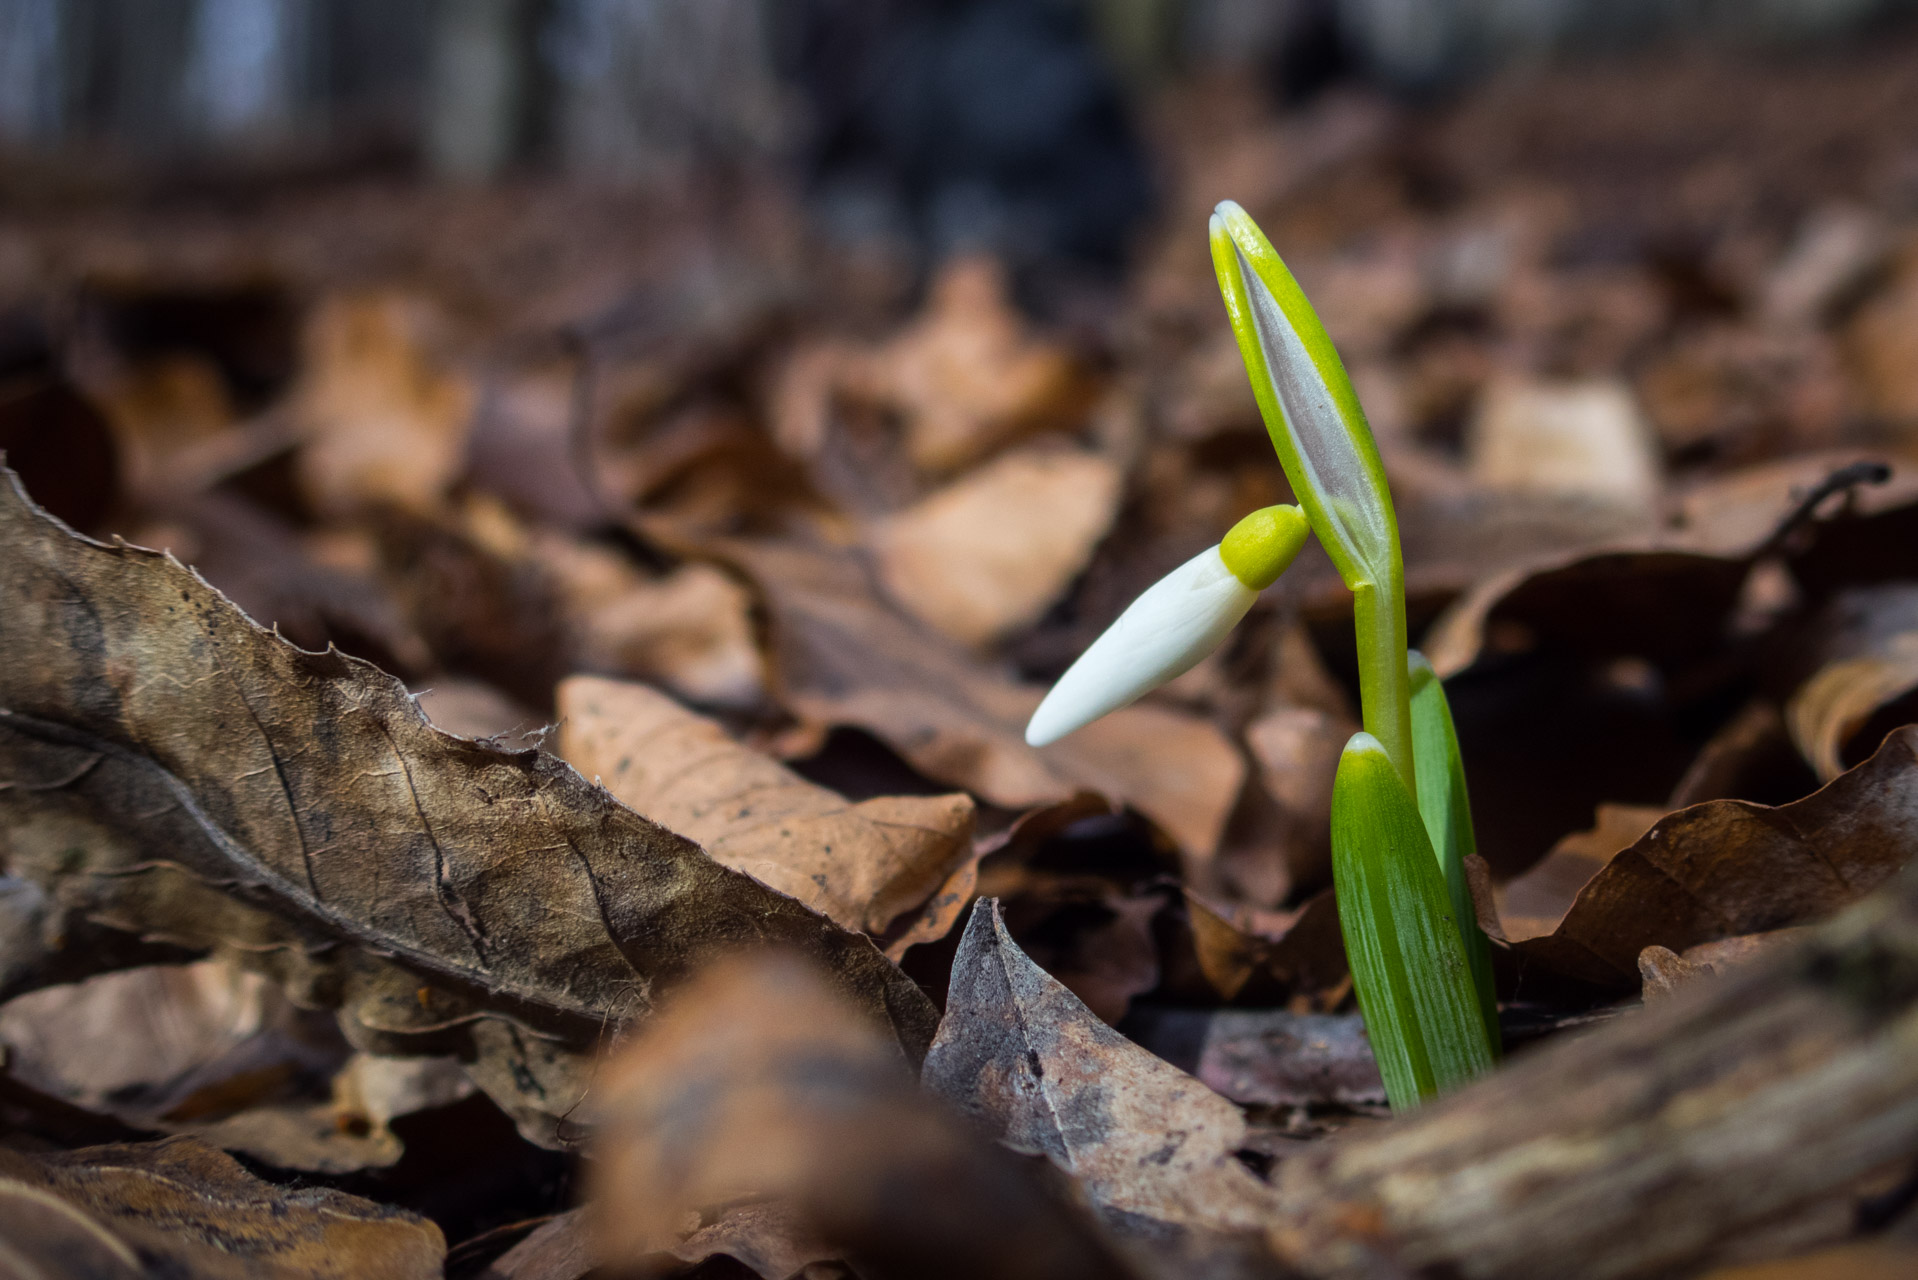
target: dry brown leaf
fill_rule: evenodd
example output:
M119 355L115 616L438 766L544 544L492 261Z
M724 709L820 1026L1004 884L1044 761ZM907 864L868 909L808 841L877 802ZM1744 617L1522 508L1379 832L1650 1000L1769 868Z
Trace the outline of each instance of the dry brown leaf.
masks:
M1215 903L1187 888L1185 898L1195 958L1201 974L1220 999L1254 1004L1275 1002L1289 996L1316 996L1336 987L1348 973L1332 890L1322 890L1290 911L1266 911Z
M1803 800L1774 808L1740 801L1714 801L1668 815L1610 861L1579 890L1570 908L1549 934L1514 943L1523 962L1600 987L1628 990L1638 982L1638 955L1653 944L1679 952L1714 939L1757 933L1816 920L1867 894L1909 860L1918 844L1918 726L1895 731L1870 759Z
M402 1156L402 1144L386 1122L410 1111L455 1101L473 1088L455 1061L444 1059L392 1060L352 1054L330 1016L297 1011L267 979L212 960L191 965L136 968L30 992L0 1008L0 1042L7 1050L7 1072L16 1080L89 1111L111 1115L141 1132L183 1134L281 1168L336 1174L392 1165Z
M131 367L95 388L95 397L114 429L128 489L142 499L165 498L175 475L174 466L182 454L224 433L234 422L234 411L219 369L206 357L178 353Z
M916 1087L869 1017L845 1002L822 975L789 958L757 957L719 965L687 988L669 1011L608 1066L593 1105L599 1120L594 1208L604 1258L637 1260L664 1248L681 1255L690 1244L685 1224L732 1205L787 1205L793 1213L773 1241L811 1238L849 1251L881 1275L940 1277L1091 1277L1129 1274L1092 1227L1013 1159L991 1147ZM764 1229L736 1222L732 1234L768 1239ZM832 1256L815 1245L797 1259ZM790 1274L743 1258L769 1276Z
M1664 946L1647 946L1639 955L1637 965L1642 982L1642 998L1648 1005L1667 999L1695 983L1716 976L1713 965L1683 957Z
M1275 829L1289 886L1324 884L1330 870L1330 813L1332 785L1341 751L1359 725L1343 716L1304 706L1281 706L1264 714L1245 728L1245 739L1259 768L1259 779L1277 809Z
M1055 880L1042 874L1031 875L1022 893L1008 894L1004 909L1010 931L1027 940L1034 960L1107 1024L1116 1025L1125 1017L1133 998L1156 988L1161 980L1159 946L1154 923L1167 905L1161 893L1127 894L1100 876L1060 877Z
M1083 375L1065 350L1031 337L1012 303L1003 268L991 258L974 257L951 260L932 284L925 313L892 341L859 359L846 374L850 389L904 413L909 454L916 465L930 472L960 469L1016 437L1050 426L1068 425L1087 408Z
M0 1150L0 1265L11 1274L51 1280L191 1276L198 1280L419 1280L440 1276L445 1246L439 1227L410 1213L321 1187L291 1190L264 1183L230 1158L188 1137L148 1144L97 1147L37 1156Z
M800 717L817 725L856 724L884 740L928 778L964 788L994 804L1017 810L1062 801L1086 789L1131 806L1158 824L1189 855L1207 857L1216 847L1245 775L1245 761L1217 729L1198 718L1146 703L1124 709L1041 751L1026 746L1022 731L1042 691L1010 683L941 638L930 635L877 600L862 565L851 555L765 542L730 542L716 550L741 566L759 585L773 615L774 659L782 701Z
M1794 741L1815 769L1821 781L1830 781L1845 769L1839 752L1880 708L1918 690L1918 630L1888 638L1878 653L1835 662L1822 670L1797 691L1785 710Z
M820 959L846 987L893 1023L902 1051L914 1057L929 1040L934 1012L923 994L866 940L709 858L693 844L631 812L549 755L456 738L432 728L396 680L344 655L306 653L263 631L186 569L155 551L87 542L57 526L9 486L0 490L0 649L14 658L0 672L0 830L6 867L47 890L42 951L95 922L198 949L222 948L291 984L297 1002L341 1008L355 1043L393 1053L471 1052L476 1080L543 1141L584 1089L585 1051L720 948L777 942Z
M945 1016L924 1070L925 1085L978 1119L1014 1150L1044 1155L1077 1180L1094 1206L1116 1226L1142 1221L1171 1232L1228 1233L1255 1230L1273 1205L1271 1191L1232 1154L1244 1143L1246 1125L1238 1108L1189 1076L1104 1025L1083 1003L1026 957L1007 933L995 899L977 903L954 963Z
M1751 557L1766 547L1809 494L1859 461L1857 453L1828 453L1742 471L1684 494L1673 502L1669 527L1604 538L1601 545L1522 556L1474 582L1433 625L1420 644L1437 671L1448 677L1471 666L1484 652L1548 650L1581 657L1630 654L1665 663L1715 652L1728 620L1741 605ZM1818 590L1908 576L1914 571L1912 527L1918 520L1918 468L1895 458L1889 483L1872 487L1853 478L1838 509L1809 523L1789 548L1793 575ZM1416 533L1407 531L1408 567L1419 558Z
M1565 835L1536 865L1496 889L1497 911L1504 937L1513 942L1550 934L1563 919L1582 889L1621 851L1630 847L1668 812L1657 806L1600 804L1595 812L1593 828Z
M1727 322L1682 339L1647 368L1639 385L1663 443L1673 451L1710 449L1715 461L1752 458L1783 444L1800 449L1834 444L1851 408L1852 395L1832 339L1817 331L1761 332Z
M1388 1099L1360 1016L1353 1014L1298 1013L1283 1009L1213 1010L1158 1008L1134 1011L1124 1026L1127 1036L1195 1077L1203 1084L1239 1104L1281 1107L1383 1107Z
M642 685L581 676L563 681L558 691L559 755L636 811L699 844L716 860L796 899L845 927L877 936L910 931L917 920L893 928L907 912L922 915L944 896L963 892L957 881L977 865L971 839L974 805L966 795L879 797L853 804L829 789L810 783L776 761L731 739L718 723L686 710L661 693Z
M892 598L934 629L966 645L983 645L1036 621L1083 569L1117 513L1122 477L1112 462L1088 452L1037 448L1005 454L911 507L877 521L869 534L881 581Z
M581 1280L601 1264L585 1209L581 1208L550 1218L489 1264L475 1280Z
M1904 582L1845 590L1829 601L1812 624L1813 636L1802 648L1815 651L1822 666L1793 693L1783 713L1793 741L1823 783L1832 779L1858 758L1851 751L1876 747L1876 741L1856 741L1869 727L1875 737L1896 724L1918 717L1905 702L1918 687L1918 588Z
M1868 410L1906 428L1918 423L1918 251L1906 252L1900 270L1887 287L1862 307L1847 328L1844 340Z
M764 692L763 664L750 616L751 596L745 588L710 563L686 563L657 578L647 579L623 556L611 549L535 530L528 538L528 554L553 581L571 640L573 663L583 669L656 682L692 701L713 705L752 706Z
M1488 388L1469 433L1468 452L1473 479L1489 488L1597 498L1636 509L1649 509L1660 489L1659 466L1650 433L1629 391L1621 382L1600 381L1566 385L1500 382Z
M1770 269L1763 282L1759 308L1768 322L1776 327L1813 326L1826 319L1826 313L1845 293L1860 283L1882 259L1887 247L1886 228L1878 215L1869 208L1848 202L1832 202L1810 211L1783 257Z
M308 437L299 457L299 475L309 498L320 511L346 512L380 502L420 511L434 509L460 469L477 394L468 379L453 370L444 355L440 319L424 299L394 291L338 295L320 302L306 324L302 379L293 394L294 411Z
M1482 581L1447 609L1422 641L1422 649L1441 676L1449 677L1471 666L1487 648L1519 652L1545 648L1580 656L1631 654L1651 659L1693 657L1716 649L1748 569L1743 560L1673 551L1623 551L1576 553L1552 562L1507 570Z

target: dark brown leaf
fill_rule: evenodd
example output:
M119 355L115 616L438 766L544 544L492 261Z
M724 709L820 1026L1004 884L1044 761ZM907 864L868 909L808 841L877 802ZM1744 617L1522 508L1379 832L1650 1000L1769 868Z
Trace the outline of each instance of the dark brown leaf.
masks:
M1585 882L1564 917L1549 934L1515 943L1522 961L1602 987L1626 991L1638 983L1638 954L1654 944L1677 952L1715 939L1751 934L1814 921L1863 896L1911 859L1918 846L1918 726L1894 732L1870 759L1803 800L1774 808L1740 801L1716 801L1669 814Z
M1047 1191L1032 1169L990 1146L916 1087L869 1017L848 1003L815 971L789 957L746 957L719 966L683 991L669 1010L608 1067L592 1105L599 1118L595 1208L605 1259L637 1261L663 1249L683 1258L726 1250L770 1278L788 1276L797 1264L845 1250L867 1274L892 1277L1118 1277L1131 1274L1090 1222ZM683 1224L709 1222L723 1211L733 1220L694 1234Z
M431 727L397 681L350 657L302 652L258 627L195 576L159 553L82 541L39 513L10 485L0 489L0 649L12 658L0 671L0 829L7 867L55 892L64 914L199 948L225 947L290 983L296 1001L343 1009L352 1038L397 1052L472 1052L479 1081L545 1141L583 1090L583 1057L605 1030L646 1013L659 994L721 948L774 941L819 958L860 1001L891 1024L908 1057L921 1053L934 1021L931 1003L867 941L710 859L695 846L626 809L548 755L455 738Z

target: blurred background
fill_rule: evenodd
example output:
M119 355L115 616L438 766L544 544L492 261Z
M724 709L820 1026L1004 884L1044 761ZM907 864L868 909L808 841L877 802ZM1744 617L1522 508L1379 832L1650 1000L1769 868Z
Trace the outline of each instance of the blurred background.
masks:
M150 178L287 180L362 167L466 182L532 174L598 184L645 186L773 165L804 186L823 225L840 236L896 238L936 253L967 245L1113 266L1163 187L1145 142L1154 108L1181 85L1229 77L1256 87L1273 110L1298 110L1329 89L1367 85L1401 102L1433 104L1501 68L1680 44L1801 55L1872 43L1915 7L1898 0L975 0L0 0L0 138L13 165L116 165Z

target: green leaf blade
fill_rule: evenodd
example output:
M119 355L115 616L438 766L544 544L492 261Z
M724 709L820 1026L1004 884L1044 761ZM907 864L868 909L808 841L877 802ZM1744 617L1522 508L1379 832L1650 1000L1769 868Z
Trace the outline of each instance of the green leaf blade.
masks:
M1393 1108L1404 1110L1490 1070L1495 1058L1448 890L1416 803L1375 737L1362 732L1353 737L1342 756L1334 786L1332 822L1333 872L1342 930L1360 1005Z
M1423 654L1413 650L1409 655L1412 727L1419 810L1442 872L1472 976L1489 1043L1495 1056L1502 1050L1489 942L1478 924L1464 863L1476 850L1468 793L1455 727L1441 682Z

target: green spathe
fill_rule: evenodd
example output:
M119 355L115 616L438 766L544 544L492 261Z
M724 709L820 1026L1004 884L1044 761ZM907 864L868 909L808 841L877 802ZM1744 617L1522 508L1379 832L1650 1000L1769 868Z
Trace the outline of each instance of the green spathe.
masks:
M1350 740L1341 758L1334 786L1332 813L1333 872L1342 932L1362 1013L1392 1106L1402 1111L1489 1070L1494 1053L1446 883L1416 803L1378 740L1361 732Z
M1300 287L1261 230L1236 202L1223 201L1210 220L1211 251L1221 292L1262 417L1292 488L1346 585L1353 591L1363 724L1380 741L1407 782L1416 778L1404 657L1408 645L1399 534L1382 461L1356 394L1328 334Z

